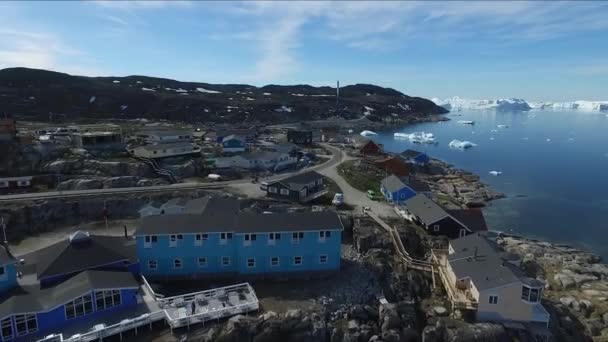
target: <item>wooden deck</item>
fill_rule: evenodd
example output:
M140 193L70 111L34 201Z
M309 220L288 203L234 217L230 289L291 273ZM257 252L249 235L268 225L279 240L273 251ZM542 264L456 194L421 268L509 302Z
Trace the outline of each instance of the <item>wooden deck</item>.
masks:
M468 296L466 292L460 289L456 288L455 284L451 282L447 274L447 251L432 250L432 255L434 262L437 266L438 272L449 299L452 304L452 308L456 309L477 310L478 304L476 301Z

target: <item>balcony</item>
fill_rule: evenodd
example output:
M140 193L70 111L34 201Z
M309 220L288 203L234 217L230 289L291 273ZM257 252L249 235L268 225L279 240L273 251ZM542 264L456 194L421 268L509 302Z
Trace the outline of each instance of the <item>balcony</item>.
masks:
M468 290L464 290L457 287L455 283L450 280L452 278L448 275L447 262L447 251L443 250L432 250L432 255L433 261L437 266L441 280L450 301L454 309L477 310L478 306L478 302L477 301Z

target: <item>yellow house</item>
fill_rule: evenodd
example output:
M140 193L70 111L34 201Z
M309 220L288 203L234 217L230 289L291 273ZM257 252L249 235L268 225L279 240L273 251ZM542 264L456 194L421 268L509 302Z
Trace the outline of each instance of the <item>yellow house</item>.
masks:
M481 233L477 233L450 241L447 255L435 256L441 265L440 272L442 281L454 306L460 308L474 310L478 321L508 322L522 322L537 325L548 326L550 316L541 303L542 294L544 283L534 278L526 277L516 265L517 261L508 258L505 252Z

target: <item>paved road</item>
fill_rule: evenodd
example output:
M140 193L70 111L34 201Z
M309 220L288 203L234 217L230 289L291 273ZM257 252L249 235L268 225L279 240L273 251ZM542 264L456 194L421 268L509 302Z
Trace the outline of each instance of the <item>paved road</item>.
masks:
M342 190L345 202L353 207L357 210L361 211L364 206L370 208L376 215L384 217L393 217L397 215L391 206L385 202L377 201L373 201L368 198L366 193L363 192L354 188L338 173L337 166L344 161L355 159L347 155L341 150L335 147L328 145L322 145L330 151L331 151L334 156L338 155L339 162L335 163L330 166L317 171L318 172L335 181ZM380 189L374 189L378 191Z
M160 192L205 189L217 189L225 186L251 183L251 179L240 179L240 180L206 183L182 183L144 187L135 187L119 188L101 189L58 191L32 193L0 196L0 203L57 198L82 197L101 195L128 194L155 192ZM278 180L303 172L314 170L320 171L324 169L333 167L340 162L341 156L337 148L330 149L333 155L331 159L321 164L310 167L296 172L280 174L270 177L266 180Z

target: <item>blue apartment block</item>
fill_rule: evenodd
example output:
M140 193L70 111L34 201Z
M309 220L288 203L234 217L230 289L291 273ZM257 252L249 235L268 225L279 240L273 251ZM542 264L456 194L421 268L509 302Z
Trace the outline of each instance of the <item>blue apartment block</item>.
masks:
M17 273L16 269L15 260L9 252L4 246L0 245L0 295L6 292L16 286L17 282Z
M150 278L162 278L177 277L192 278L208 276L229 275L286 275L296 273L318 273L338 270L340 266L340 249L343 226L337 213L332 211L322 212L265 214L248 212L232 213L228 211L206 211L198 215L190 214L166 216L150 216L143 218L140 226L135 233L141 273Z

